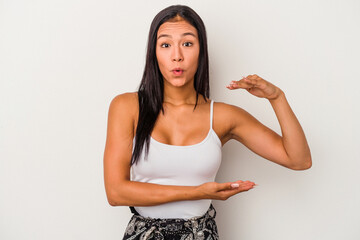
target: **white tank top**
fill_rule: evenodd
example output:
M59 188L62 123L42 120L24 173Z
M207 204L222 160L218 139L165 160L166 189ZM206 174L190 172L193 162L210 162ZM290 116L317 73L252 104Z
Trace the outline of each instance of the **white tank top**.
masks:
M192 145L182 146L172 145L161 143L150 137L149 151L147 160L143 160L145 152L144 148L137 164L133 164L131 168L131 180L135 181L152 183L166 185L197 186L207 182L213 182L221 163L222 154L221 147L221 141L215 132L212 127L213 111L213 100L211 100L210 109L210 129L206 137L201 142ZM170 202L154 206L134 207L139 214L145 217L158 218L182 218L187 219L205 214L211 203L211 199L204 199L202 200L193 200Z

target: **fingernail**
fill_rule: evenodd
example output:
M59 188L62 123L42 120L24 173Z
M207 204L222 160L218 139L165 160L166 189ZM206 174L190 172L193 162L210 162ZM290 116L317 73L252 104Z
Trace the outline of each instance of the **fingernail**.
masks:
M234 183L230 185L232 186L231 187L235 188L240 186L238 185L240 184Z

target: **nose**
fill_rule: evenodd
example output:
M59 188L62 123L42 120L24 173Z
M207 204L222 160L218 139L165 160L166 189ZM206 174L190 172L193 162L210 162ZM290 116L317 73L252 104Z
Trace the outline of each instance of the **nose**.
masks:
M183 55L180 47L178 46L174 47L173 46L172 57L172 61L174 61L178 62L183 61Z

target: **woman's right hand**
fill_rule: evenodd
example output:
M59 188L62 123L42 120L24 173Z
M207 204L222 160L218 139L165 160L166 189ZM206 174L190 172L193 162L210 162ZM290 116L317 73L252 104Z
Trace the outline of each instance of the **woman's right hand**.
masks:
M199 194L201 199L209 199L222 200L226 200L230 197L241 192L247 191L251 189L255 186L255 183L254 183L250 181L243 181L239 180L235 182L220 183L214 182L209 182L199 185L196 189L196 190Z

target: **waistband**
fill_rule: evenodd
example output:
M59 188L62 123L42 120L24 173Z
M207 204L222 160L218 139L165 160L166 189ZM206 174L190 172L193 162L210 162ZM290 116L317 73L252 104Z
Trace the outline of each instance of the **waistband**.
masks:
M206 213L201 216L193 217L188 219L176 218L165 218L167 219L145 217L134 213L130 221L132 226L137 226L137 229L142 229L146 230L145 236L150 236L151 233L159 235L167 235L182 234L191 233L198 237L205 235L202 230L207 228L207 223L216 217L216 210L211 203L210 206ZM149 239L145 237L144 239Z

